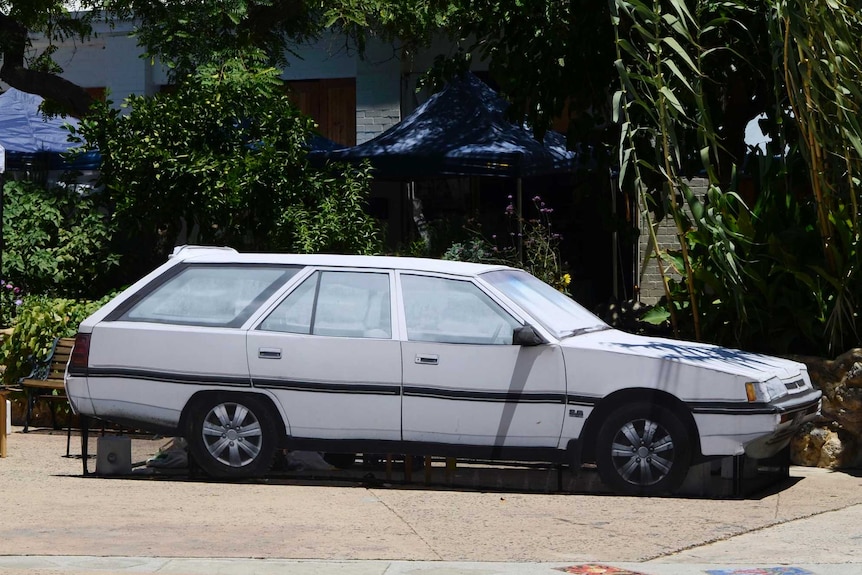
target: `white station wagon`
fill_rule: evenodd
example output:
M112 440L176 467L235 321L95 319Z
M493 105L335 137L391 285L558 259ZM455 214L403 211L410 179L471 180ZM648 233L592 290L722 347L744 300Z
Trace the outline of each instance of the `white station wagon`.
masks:
M748 455L759 460L785 449L794 431L818 413L821 393L813 389L804 364L702 344L633 335L613 329L563 294L525 272L510 267L424 259L328 255L243 254L230 249L187 246L82 323L65 379L68 396L75 412L141 429L185 437L196 463L210 475L223 478L258 476L269 471L275 451L281 448L343 453L404 453L563 463L595 462L603 481L621 493L654 494L676 490L692 464L714 456Z

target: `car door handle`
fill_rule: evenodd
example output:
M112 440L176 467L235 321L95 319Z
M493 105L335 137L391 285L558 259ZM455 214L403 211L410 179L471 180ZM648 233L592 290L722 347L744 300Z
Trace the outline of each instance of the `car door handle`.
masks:
M417 354L415 357L415 363L423 365L438 365L438 355L427 355Z
M281 353L282 353L280 348L259 348L258 353L258 357L262 359L281 359Z

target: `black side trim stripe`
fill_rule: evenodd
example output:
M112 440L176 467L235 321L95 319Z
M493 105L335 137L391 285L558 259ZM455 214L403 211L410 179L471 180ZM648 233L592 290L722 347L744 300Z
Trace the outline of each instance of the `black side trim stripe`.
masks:
M276 379L268 379L254 378L253 383L254 387L259 388L326 393L356 394L365 395L370 394L377 395L396 396L400 395L401 389L398 384L388 385L316 382L305 382Z
M780 411L776 406L760 402L706 402L688 401L687 404L691 409L693 413L704 414L774 414Z
M400 386L396 384L306 382L276 379L265 379L257 378L252 381L245 377L177 373L138 369L98 368L87 368L86 373L70 372L71 375L84 375L97 378L121 378L191 385L242 387L255 387L260 388L307 392L360 395L406 396L450 400L507 403L520 403L595 406L602 398L546 392L529 393L505 391L488 391L449 389L415 386ZM760 402L710 402L688 401L687 404L695 414L774 414L786 411L774 405ZM819 400L788 410L793 411L806 409L820 401Z
M567 395L566 402L569 405L577 405L589 407L594 407L601 399L600 397L586 396L573 395L569 394L571 395Z
M493 402L565 404L566 398L565 394L549 393L496 392L488 391L446 389L412 386L405 386L403 392L404 396L420 397L451 400Z
M252 387L250 378L224 375L211 375L178 373L139 369L97 368L89 367L87 371L87 377L133 379L192 385L206 385Z

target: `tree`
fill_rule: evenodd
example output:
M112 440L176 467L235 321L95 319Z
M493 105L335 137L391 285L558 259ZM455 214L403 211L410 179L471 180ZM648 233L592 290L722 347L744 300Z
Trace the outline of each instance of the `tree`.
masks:
M0 80L24 92L38 94L64 111L82 117L87 111L92 99L84 89L60 76L62 70L50 57L56 49L55 43L70 39L84 40L92 36L92 20L96 13L88 10L73 15L66 9L62 0L0 0L0 52L2 56L2 66L0 70ZM43 34L48 41L48 47L40 53L33 53L32 34ZM81 8L97 7L98 2L94 0L80 0Z
M152 2L145 0L77 0L75 12L70 12L64 0L0 0L0 53L3 59L0 80L22 91L39 95L59 110L82 118L93 100L86 90L61 77L63 69L51 59L60 41L87 40L94 35L93 23L100 19L112 23L122 18L135 21L135 34L148 55L158 57L181 77L203 62L240 54L249 49L262 49L268 53L272 62L285 65L285 54L293 44L314 36L323 29L326 2L311 0L210 0L198 2L171 0ZM47 40L47 47L39 53L34 48L33 39L36 35Z
M165 0L158 2L147 0L103 0L105 11L114 18L134 20L135 24L134 34L149 57L157 57L171 69L175 76L181 78L204 63L238 57L250 50L261 50L271 64L282 67L288 64L286 56L293 53L292 47L319 34L323 28L321 16L325 2L310 0L214 0L191 2L184 0Z
M613 36L607 6L588 0L537 0L528 2L520 0L343 0L339 9L330 9L331 21L362 47L368 35L377 34L401 44L407 53L427 47L438 37L448 38L456 48L446 57L440 58L432 75L441 79L467 68L473 60L484 60L503 93L513 103L509 110L514 119L525 119L533 126L539 136L552 125L555 118L565 117L570 121L572 141L592 142L605 138L603 132L610 122L609 96L613 81Z
M135 265L128 263L134 274L164 260L179 235L189 242L225 245L247 250L331 251L373 253L381 249L377 223L363 212L370 176L367 170L344 167L313 168L306 161L307 146L313 131L313 121L299 112L283 91L277 69L264 66L261 54L205 64L178 84L176 91L148 97L134 96L126 101L127 115L112 107L110 102L95 104L90 115L80 123L78 137L102 154L101 180L120 230L139 243L135 249L124 249L125 254L146 256Z
M97 297L102 295L118 262L117 255L111 252L111 238L115 230L101 204L99 194L83 196L75 188L57 185L46 187L29 181L8 181L3 190L4 213L3 230L3 278L27 292L65 297Z
M683 281L667 281L667 313L680 315L693 329L695 337L775 353L839 353L847 341L858 341L858 318L854 308L862 293L860 275L859 173L862 168L862 131L858 118L862 97L859 75L862 65L855 34L861 24L857 9L843 2L813 3L802 0L771 2L764 7L745 2L695 2L691 11L683 0L610 0L617 37L619 88L614 100L622 133L620 149L621 184L637 191L646 206L667 207L677 229L680 249L663 251L656 245L656 261L679 272ZM740 118L761 109L773 140L765 155L752 150L745 168L759 187L746 203L741 197L736 176L743 167L729 132L739 130ZM739 89L734 73L753 78L741 116L725 105L738 99L726 96ZM710 183L706 197L695 197L685 179L692 169L686 165L698 166Z

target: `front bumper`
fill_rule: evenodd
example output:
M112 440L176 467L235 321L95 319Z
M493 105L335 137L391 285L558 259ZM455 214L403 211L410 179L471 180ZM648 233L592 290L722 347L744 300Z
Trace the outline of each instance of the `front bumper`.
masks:
M774 416L776 420L774 431L770 434L749 442L745 444L745 454L755 459L760 459L772 456L786 447L795 433L806 423L818 417L820 413L822 391L812 389L802 397L790 396L776 402L777 412Z
M746 455L756 459L768 458L778 453L788 445L791 438L802 425L818 416L822 393L818 390L810 389L804 392L785 396L775 401L767 403L726 403L694 408L693 413L700 435L702 455L709 456Z

